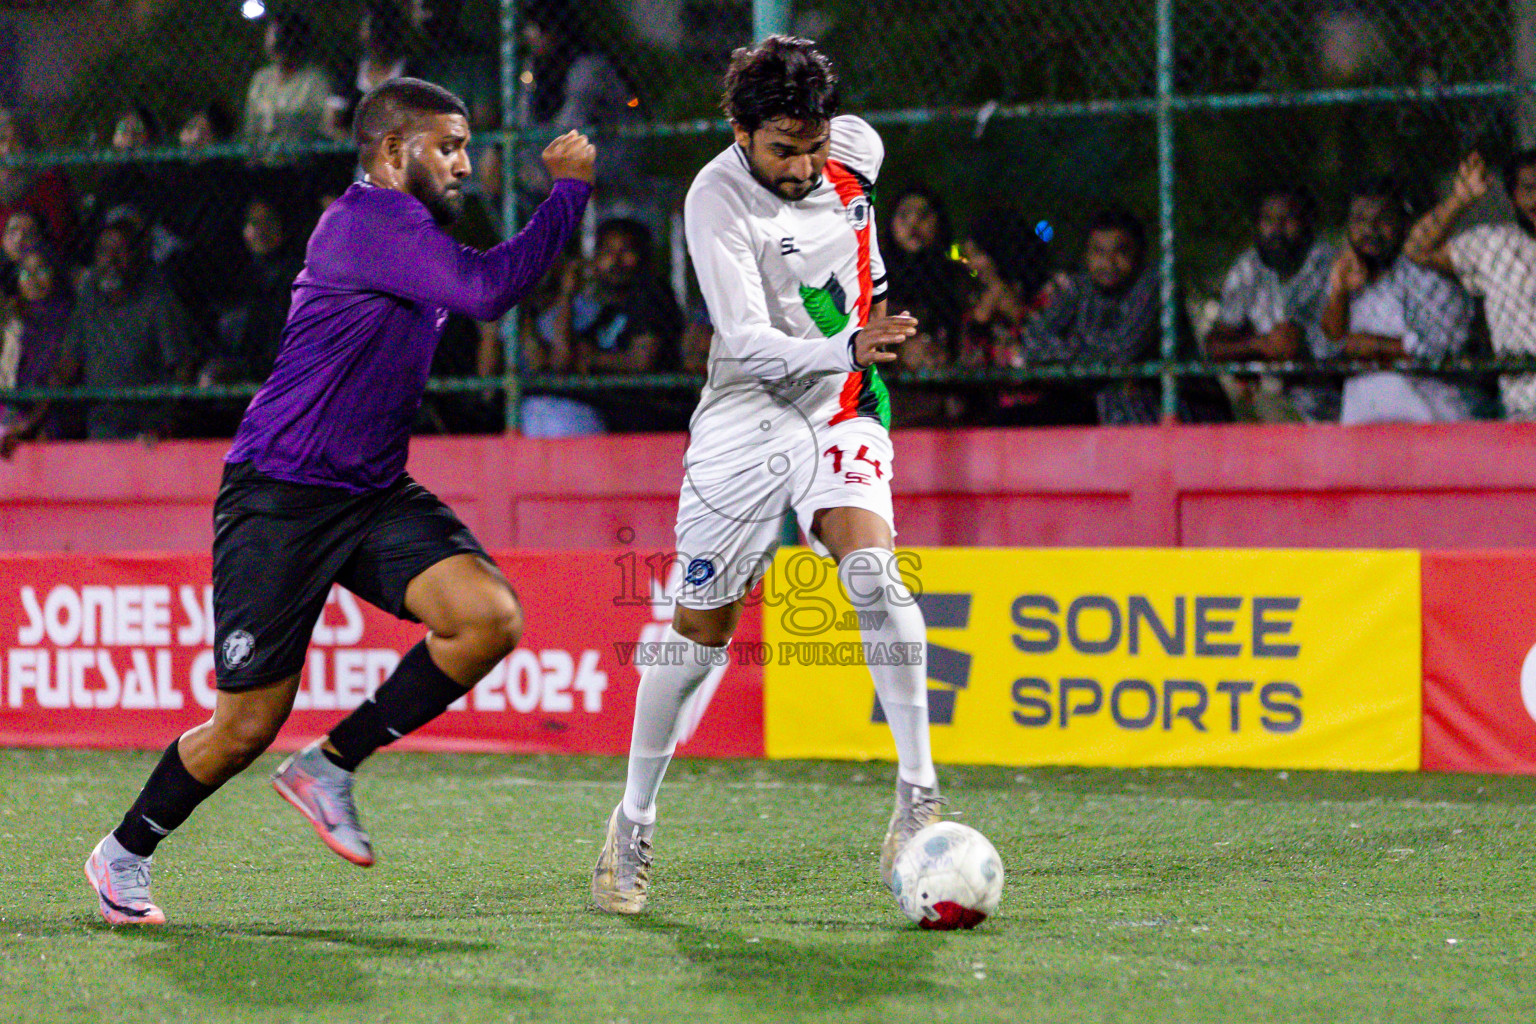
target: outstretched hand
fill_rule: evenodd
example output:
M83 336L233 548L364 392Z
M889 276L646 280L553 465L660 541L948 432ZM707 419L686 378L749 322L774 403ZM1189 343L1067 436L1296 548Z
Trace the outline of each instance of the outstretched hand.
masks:
M862 368L879 363L889 363L897 360L897 353L886 350L886 345L898 345L915 335L918 321L907 312L898 314L874 317L854 336L854 363Z
M543 152L542 159L552 179L557 180L564 178L579 180L591 184L594 179L595 148L585 135L573 129L552 141Z
M1473 151L1460 164L1453 186L1453 196L1462 203L1469 205L1487 194L1491 185L1486 163L1480 153Z

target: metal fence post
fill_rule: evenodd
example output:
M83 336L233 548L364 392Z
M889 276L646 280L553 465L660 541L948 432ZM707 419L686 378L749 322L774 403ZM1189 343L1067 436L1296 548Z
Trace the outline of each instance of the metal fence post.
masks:
M788 33L790 28L792 0L753 0L752 11L754 41L760 41L770 35Z
M502 219L503 236L509 240L518 230L517 178L520 160L519 145L520 134L516 126L518 91L516 57L519 28L519 0L500 0L500 82L502 163L501 167L503 212ZM499 331L503 352L504 431L512 432L519 428L520 386L518 367L520 353L519 310L515 307L502 318Z
M1159 187L1158 191L1161 295L1161 352L1163 360L1172 362L1178 354L1175 266L1175 161L1173 97L1174 85L1174 0L1157 0L1156 13L1156 111ZM1166 368L1162 374L1162 418L1165 423L1176 421L1178 408L1178 381Z
M792 0L752 0L753 40L759 42L771 35L788 33L790 29ZM786 515L781 526L780 543L785 546L793 546L799 543L799 529L796 516L791 509Z

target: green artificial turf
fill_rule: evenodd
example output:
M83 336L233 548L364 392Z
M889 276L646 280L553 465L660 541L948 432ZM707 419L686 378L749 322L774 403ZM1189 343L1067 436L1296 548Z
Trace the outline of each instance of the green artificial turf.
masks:
M271 756L208 802L156 857L155 894L172 922L162 929L105 927L80 871L91 845L121 817L157 754L0 750L0 1019L9 1021L370 1022L542 1021L715 1022L1121 1021L1136 1024L1346 1021L1514 1022L1536 1019L1532 980L1536 779L1289 772L941 769L956 810L994 841L1009 873L1000 913L973 933L928 934L905 923L877 881L877 849L890 804L890 765L679 761L663 793L651 911L639 919L608 918L586 908L587 877L606 815L620 794L620 760L381 754L365 768L358 792L380 859L362 871L332 856L266 784Z

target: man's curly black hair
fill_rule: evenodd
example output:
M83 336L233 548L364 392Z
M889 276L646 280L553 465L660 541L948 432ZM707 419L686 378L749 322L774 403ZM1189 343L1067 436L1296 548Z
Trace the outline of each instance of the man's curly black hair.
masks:
M809 40L782 35L769 36L753 49L741 48L734 51L724 82L723 108L728 118L749 133L755 132L763 123L783 118L815 124L829 121L839 110L838 80L829 60Z

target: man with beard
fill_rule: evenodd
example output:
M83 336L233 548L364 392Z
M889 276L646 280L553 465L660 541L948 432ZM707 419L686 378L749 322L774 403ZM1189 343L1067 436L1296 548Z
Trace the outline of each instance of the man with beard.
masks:
M1536 148L1516 152L1503 167L1503 185L1515 211L1515 223L1480 225L1450 237L1452 230L1467 211L1490 191L1490 176L1482 155L1474 152L1461 163L1450 196L1415 225L1404 247L1405 254L1417 263L1455 277L1473 294L1482 295L1494 353L1520 356L1536 354ZM1511 374L1500 377L1500 390L1505 417L1517 420L1536 420L1536 374Z
M520 235L483 253L454 243L442 229L459 213L461 184L469 177L467 110L452 93L418 79L396 79L372 91L357 107L353 128L366 176L326 209L310 239L271 377L250 404L229 453L214 511L213 575L217 696L213 717L172 742L120 825L97 844L84 869L108 923L163 923L166 917L150 898L150 862L156 845L222 784L251 764L270 745L293 705L310 636L334 582L383 609L431 630L369 699L325 736L280 764L272 785L311 822L325 846L356 865L370 866L375 857L352 800L353 772L370 753L438 717L509 652L521 636L522 612L513 590L475 538L443 503L404 473L410 426L421 399L434 349L450 310L487 322L505 314L546 272L578 223L591 187L594 148L575 131L555 140L542 154L556 186Z
M1324 333L1349 358L1389 364L1402 359L1439 360L1463 350L1473 311L1460 286L1402 256L1406 209L1400 192L1392 181L1376 180L1356 188L1351 195L1346 229L1347 245L1332 267L1322 319ZM1470 419L1471 411L1467 397L1456 384L1424 375L1382 371L1356 375L1345 383L1341 415L1344 424L1395 422L1425 423Z
M1255 244L1236 259L1223 285L1219 315L1206 340L1206 355L1213 361L1325 359L1338 354L1321 329L1321 313L1330 269L1337 255L1334 246L1315 238L1316 203L1304 188L1294 186L1272 189L1260 195L1254 217ZM1285 390L1293 410L1277 409L1259 418L1290 419L1293 414L1308 422L1336 421L1339 416L1340 386L1334 379L1316 377L1291 381Z
M130 221L117 221L102 228L97 237L91 268L83 280L48 384L105 388L191 382L199 352L191 319L161 275L148 265L140 230ZM85 406L86 437L92 440L154 439L170 433L171 409L162 402L95 402ZM9 457L21 441L34 437L52 412L52 403L42 402L29 415L0 430L0 458Z

